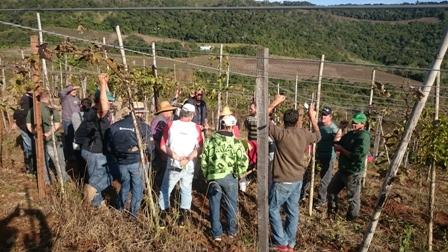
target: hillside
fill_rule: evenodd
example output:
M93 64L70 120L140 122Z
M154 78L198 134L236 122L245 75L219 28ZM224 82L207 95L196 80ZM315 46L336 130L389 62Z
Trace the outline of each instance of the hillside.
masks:
M112 32L115 25L119 24L125 34L134 32L152 36L166 37L188 42L221 43L242 43L269 47L272 54L304 58L319 58L321 54L325 54L328 60L339 61L366 61L391 65L403 65L427 67L432 61L442 37L444 28L448 23L445 10L440 9L418 11L402 10L384 10L380 16L378 10L330 11L236 11L232 12L214 11L113 12L56 13L50 12L41 14L43 27L62 27L75 29L80 25L89 30ZM7 0L0 3L1 8L39 7L110 6L109 1L19 1ZM27 32L0 25L0 47L28 46ZM1 12L0 19L35 27L35 13L9 12ZM131 4L126 1L114 1L112 6L154 6L163 4L157 1L141 0ZM205 1L174 1L162 1L164 5L203 5ZM262 3L236 0L225 5L258 5ZM223 5L225 1L207 1L210 6Z

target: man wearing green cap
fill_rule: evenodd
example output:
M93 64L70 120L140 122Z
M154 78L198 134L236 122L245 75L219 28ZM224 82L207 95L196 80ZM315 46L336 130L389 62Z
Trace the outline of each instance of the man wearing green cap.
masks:
M339 192L345 187L347 187L348 193L348 199L349 205L347 215L347 220L353 220L358 217L360 209L361 184L364 165L370 146L370 133L364 129L367 121L367 116L363 113L359 112L354 115L352 119L352 130L342 137L340 141L334 145L335 151L340 152L339 163L339 169L331 181L328 187L328 213L332 215L336 214L338 208L337 203Z

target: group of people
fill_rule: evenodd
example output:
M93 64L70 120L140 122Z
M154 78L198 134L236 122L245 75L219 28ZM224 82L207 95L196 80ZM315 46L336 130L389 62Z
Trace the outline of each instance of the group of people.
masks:
M61 91L62 119L52 103L47 91L40 92L42 119L46 160L45 183L52 183L50 172L52 166L56 167L57 179L70 180L66 170L66 162L72 160L86 165L88 178L84 188L85 200L94 207L101 207L104 203L103 192L117 180L120 185L116 204L117 209L125 209L131 192L129 208L132 217L137 218L144 193L146 164L151 162L155 172L154 176L150 175L159 194L158 201L160 212L159 228L164 228L169 222L171 213L170 196L177 183L180 188L180 209L176 224L183 227L190 217L193 179L203 179L208 182L207 191L212 239L219 242L225 233L231 238L238 235L238 190L245 191L248 182L256 171L257 155L257 105L252 101L249 110L250 115L244 121L247 140L240 136L239 124L229 107L225 107L220 115L219 129L210 136L206 136L208 128L207 107L203 99L203 91L196 91L184 102L178 106L168 101L161 101L150 125L145 120L146 109L142 102L133 102L132 107L135 117L131 112L119 120L114 120L110 108L115 99L109 91L107 74L100 74L98 78L99 83L93 102L89 99L80 100L77 96L78 87L70 86ZM284 112L282 127L271 121L269 127L271 161L269 191L269 216L272 234L271 242L275 251L292 251L296 245L296 237L300 214L299 202L306 193L310 145L317 143L316 157L320 168L320 183L316 208L327 206L328 214L336 214L338 206L338 194L343 188L347 188L349 205L346 219L353 220L359 216L362 175L370 145L370 136L366 128L367 116L360 112L353 115L351 130L346 133L333 122L333 110L328 106L318 112L311 105L307 112L312 130L302 127L299 110L289 109ZM34 165L33 135L35 131L32 104L32 94L30 89L22 98L14 117L21 133L27 172L32 172ZM269 106L269 114L285 100L285 96L277 95ZM221 203L225 206L227 223L225 232L221 223ZM138 140L134 125L138 126L140 136ZM282 221L282 208L287 220ZM339 168L335 174L337 163Z

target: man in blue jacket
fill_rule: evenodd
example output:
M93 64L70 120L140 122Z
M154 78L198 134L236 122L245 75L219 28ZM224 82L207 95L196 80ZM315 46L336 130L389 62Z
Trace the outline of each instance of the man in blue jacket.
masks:
M123 209L127 201L130 189L132 194L131 203L131 213L135 218L137 216L143 196L143 168L140 159L138 144L132 117L130 113L122 119L113 124L110 129L111 149L113 154L117 160L121 177L121 188L118 199L118 208ZM150 130L150 126L144 122L143 118L146 111L142 102L135 102L134 106L137 123L139 127L142 139L141 139L145 149L145 153L149 154L152 143Z

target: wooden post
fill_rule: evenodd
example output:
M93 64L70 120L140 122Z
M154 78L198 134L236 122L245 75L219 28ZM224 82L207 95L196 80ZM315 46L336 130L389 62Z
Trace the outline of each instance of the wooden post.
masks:
M152 217L155 217L157 211L155 207L152 194L152 190L151 181L149 178L148 174L152 174L152 169L150 161L149 164L149 170L146 169L147 164L146 159L144 153L144 147L142 142L142 138L139 125L138 125L136 116L135 115L135 109L133 104L133 100L131 88L131 84L128 78L125 78L124 80L131 110L131 114L138 144L140 160L140 171L144 178L148 193L148 196L150 212L153 214ZM128 74L128 70L126 62L126 58L124 49L123 42L119 26L116 26L116 31L118 38L120 50L124 65L126 70L126 74ZM154 221L156 219L153 219L155 225L158 225L158 223Z
M268 169L269 165L268 154L268 105L269 101L268 82L268 78L269 52L268 48L260 48L257 53L257 75L256 82L257 126L258 131L257 146L257 190L258 224L258 251L264 252L269 250L269 235L268 194Z
M6 90L7 85L6 80L5 69L1 58L0 57L0 62L2 77L2 92L4 93Z
M86 98L87 94L87 75L85 75L82 81L82 97L85 98Z
M176 64L173 64L173 69L174 77L174 81L177 82L176 69Z
M383 117L380 115L378 115L377 120L377 124L375 134L374 142L373 155L376 158L378 156L380 143L381 143L382 133L381 135L382 121Z
M42 70L44 74L43 82L44 86L43 84L44 87L48 86L48 78L46 60L43 58L41 59L42 63ZM43 37L42 27L41 24L40 13L36 12L38 26L39 34L39 43L41 46L44 42Z
M21 58L22 60L25 59L24 51L22 49L20 50L21 54Z
M31 38L31 65L32 79L35 85L33 95L33 109L34 117L35 145L36 156L37 178L39 198L44 198L46 194L45 189L44 174L45 170L44 149L44 139L42 127L41 110L41 104L39 98L38 98L41 91L41 79L40 81L41 70L39 65L38 46L39 44L37 36L33 35Z
M228 107L228 90L229 86L230 70L230 62L228 62L226 74L226 96L225 100L226 98L225 102Z
M219 121L221 114L221 97L222 81L221 77L222 71L223 50L223 44L220 44L219 60L218 71L218 85L217 110L217 118L215 127L216 131L219 130Z
M388 161L389 166L391 163L389 152L388 148L385 141L384 142L384 146L386 157ZM384 133L383 128L381 123L380 127L380 131L381 135L380 134L380 139L384 139Z
M277 95L281 94L280 93L280 86L278 82L277 84Z
M63 73L62 68L62 64L60 61L59 65L60 77L59 76L60 80L59 80L60 82L60 91L62 91L63 87Z
M156 57L156 51L155 42L152 42L152 47L153 65L153 74L157 82L158 74L157 64ZM157 87L153 87L153 96L151 100L153 105L151 109L151 112L155 113L158 109L158 103L159 91L155 88Z
M108 56L106 48L106 39L104 36L102 39L103 44L103 48L104 58L107 59L108 59ZM107 69L109 72L110 68L109 65L107 65Z
M374 94L375 80L376 71L374 68L372 71L371 81L371 85L369 101L368 109L369 113L369 120L372 115L372 111L373 99ZM363 175L362 176L362 187L364 187L366 182L367 171L368 167L368 154L365 158ZM370 132L370 123L369 123L367 128L367 132Z
M428 235L428 251L432 251L433 249L432 243L433 241L433 225L435 205L435 197L436 175L436 171L437 165L434 159L431 166L430 167L431 176L430 183L430 191L429 208L429 212ZM440 85L441 73L439 70L436 81L435 100L435 108L434 121L440 120L439 119L439 107Z
M295 89L294 104L294 109L297 109L298 103L298 77L299 77L297 72L295 82Z
M407 123L402 139L399 146L389 167L389 171L384 180L378 196L375 208L372 214L371 221L365 233L361 251L364 252L368 251L376 229L382 211L392 187L392 182L397 173L407 147L413 132L417 124L437 75L440 70L440 67L448 47L448 29L445 33L443 41L441 45L437 56L435 59L430 72L426 78L424 84L421 89L423 95L416 103L413 108L410 118Z
M67 54L64 54L64 68L65 82L65 86L68 86L69 84L68 68L68 61Z
M308 210L310 216L312 216L313 209L314 185L315 176L316 156L316 143L313 143L312 150L311 172L310 187L309 205ZM326 56L322 54L319 68L318 83L317 92L316 105L316 109L317 113L316 114L318 120L319 118L320 102L321 92L321 88L323 73L325 57Z

